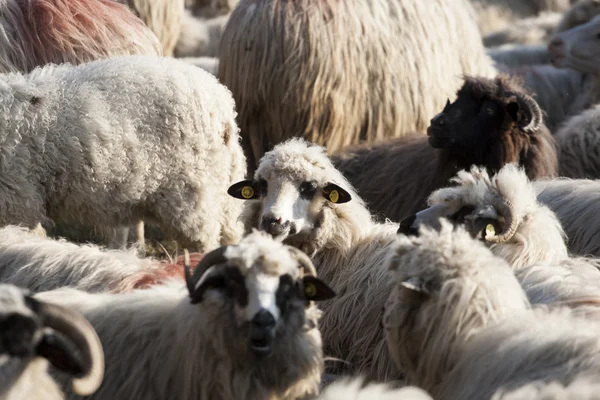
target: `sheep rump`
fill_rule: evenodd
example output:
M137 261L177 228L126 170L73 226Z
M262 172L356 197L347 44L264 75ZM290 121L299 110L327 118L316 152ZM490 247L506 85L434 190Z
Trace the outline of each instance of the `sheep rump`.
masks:
M250 172L256 168L261 157L272 146L292 136L299 136L335 151L349 144L403 135L413 131L424 132L430 120L461 84L461 73L495 76L491 60L485 53L467 1L434 0L425 2L408 0L288 1L255 0L240 3L233 12L222 36L219 54L219 80L231 90L238 106L240 125Z
M226 189L229 183L244 176L245 159L240 146L233 101L229 92L209 73L178 60L145 56L124 56L78 65L50 65L36 70L28 75L12 74L0 78L0 108L6 117L0 138L2 145L0 220L1 225L22 223L30 227L51 220L108 228L141 220L153 221L182 245L203 246L209 249L238 239L242 231L236 220L240 207L227 198Z

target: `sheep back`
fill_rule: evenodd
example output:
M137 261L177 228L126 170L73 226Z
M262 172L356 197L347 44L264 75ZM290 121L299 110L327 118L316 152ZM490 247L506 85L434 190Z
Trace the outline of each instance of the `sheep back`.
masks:
M233 101L230 93L209 73L179 60L141 56L123 56L76 66L65 65L40 68L27 75L7 75L0 82L0 110L6 117L2 122L0 162L2 195L0 201L0 220L2 224L23 223L31 227L47 218L68 223L81 223L91 226L113 226L142 219L153 221L184 245L201 244L209 248L216 247L220 241L228 242L237 240L241 231L236 220L242 207L228 198L226 189L232 182L244 177L245 159L240 146Z
M249 163L250 172L256 168L261 155L272 146L292 136L299 136L335 151L350 144L425 130L430 120L461 84L461 74L470 73L491 76L495 74L491 61L484 51L479 33L473 20L469 3L462 0L417 2L409 0L294 1L255 0L241 2L233 12L223 34L219 54L219 80L231 89L239 109L239 122Z

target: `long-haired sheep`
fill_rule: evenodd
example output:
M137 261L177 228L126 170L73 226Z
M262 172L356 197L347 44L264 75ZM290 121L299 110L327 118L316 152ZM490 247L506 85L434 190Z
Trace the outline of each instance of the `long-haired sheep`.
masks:
M90 292L125 292L167 279L174 275L183 278L183 269L174 264L170 264L156 260L139 258L133 251L105 250L93 245L79 245L62 240L44 238L24 228L15 226L0 227L0 281L26 288L34 292L46 291L64 287L71 287Z
M256 232L244 238L239 244L221 247L207 254L196 268L193 276L186 272L187 290L177 281L126 294L91 294L71 289L40 293L36 297L68 305L81 311L93 325L103 343L106 362L104 382L92 399L267 399L294 399L318 394L323 359L318 322L321 313L313 302L328 299L335 295L327 285L317 278L314 266L306 255L294 248L281 244L262 232Z
M566 385L556 382L535 381L512 391L508 390L501 390L495 393L491 400L600 400L600 384L597 378L597 374L584 374L578 377Z
M255 170L262 155L274 145L295 135L327 147L328 151L336 151L347 145L404 135L411 132L424 132L430 120L461 84L461 73L490 76L497 74L484 50L480 36L472 16L470 4L465 0L372 0L322 1L244 0L233 11L222 38L219 53L219 80L232 91L238 107L240 125L250 173Z
M1 225L22 223L30 228L49 219L100 227L111 227L143 220L154 221L168 236L181 241L182 246L199 246L206 250L239 240L243 228L236 222L242 207L227 197L226 188L245 174L245 159L239 141L233 100L229 91L207 72L176 59L144 56L122 56L76 66L50 65L26 75L14 74L0 76L0 108L5 116L2 122L0 180L0 221Z
M104 356L101 343L93 328L85 318L75 311L56 305L39 301L31 297L29 292L12 285L0 284L0 397L4 400L61 400L65 397L59 386L50 376L47 371L49 364L70 377L73 391L80 395L90 395L96 391L102 382L104 371Z
M335 382L326 388L317 399L320 400L434 400L424 391L416 387L406 387L395 389L386 384L371 384L363 386L364 381L360 378L352 379L345 378Z
M173 52L181 32L182 22L185 7L184 0L118 0L120 3L127 4L156 35L162 44L163 55L168 56L173 56Z
M538 202L535 190L522 169L513 164L508 164L492 177L484 169L474 166L468 171L462 170L451 181L455 186L439 189L431 194L428 200L429 207L402 221L400 232L407 234L413 233L420 225L439 226L439 218L444 217L456 224L465 225L472 236L484 240L494 254L504 259L515 269L538 263L556 264L569 257L563 229L556 215L546 206Z
M564 385L581 376L600 372L600 339L597 334L600 325L596 322L576 317L567 309L548 310L544 308L532 309L517 280L506 262L492 254L481 242L473 240L467 232L459 227L455 232L449 223L442 221L440 233L424 227L417 239L400 236L389 265L396 284L386 303L383 321L390 351L396 361L406 373L409 382L426 390L435 398L440 400L489 399L499 390L514 390L539 380L549 383L556 381Z
M67 62L75 64L118 55L140 54L149 55L162 55L162 50L157 38L144 24L141 20L131 13L126 7L111 0L1 0L0 6L0 72L28 72L39 66L51 63L59 64Z
M449 179L462 169L467 169L474 165L485 167L491 172L497 172L505 163L515 162L523 166L531 179L556 176L558 167L554 139L543 123L540 107L514 80L503 76L493 79L466 77L463 86L457 93L457 100L433 118L426 137L421 136L395 139L370 145L363 145L343 150L340 154L333 157L334 164L353 185L372 211L395 221L400 221L425 207L427 198L434 190L447 185Z
M341 173L335 169L322 147L310 144L299 138L294 138L277 145L263 156L253 179L233 184L229 191L232 196L246 200L242 218L248 232L254 228L265 230L280 240L301 249L311 256L321 277L340 295L333 301L324 303L324 317L321 323L325 354L345 361L347 365L337 364L330 369L332 373L350 372L383 381L399 378L399 374L388 354L383 333L378 323L387 294L386 272L382 265L389 247L395 239L398 223L375 223L364 203Z

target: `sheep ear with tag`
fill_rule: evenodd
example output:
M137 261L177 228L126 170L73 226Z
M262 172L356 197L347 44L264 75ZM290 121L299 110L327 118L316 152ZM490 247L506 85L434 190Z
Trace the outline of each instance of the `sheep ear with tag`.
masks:
M318 301L327 300L332 298L336 296L336 293L325 283L321 280L313 276L310 275L303 277L303 285L305 294L307 299L311 301Z
M323 189L323 196L333 203L340 204L349 202L352 198L350 194L345 190L339 186L333 183L327 183Z
M245 200L256 199L260 197L260 193L254 181L250 180L245 180L234 184L230 186L227 192L232 197Z

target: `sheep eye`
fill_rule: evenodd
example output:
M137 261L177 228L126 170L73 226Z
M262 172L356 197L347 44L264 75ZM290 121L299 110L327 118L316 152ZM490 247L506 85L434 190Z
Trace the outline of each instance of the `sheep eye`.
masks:
M308 199L312 198L315 194L317 190L317 183L313 181L309 181L311 182L303 182L300 186L299 190L302 197Z

